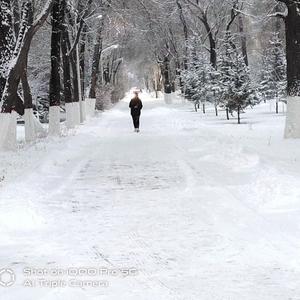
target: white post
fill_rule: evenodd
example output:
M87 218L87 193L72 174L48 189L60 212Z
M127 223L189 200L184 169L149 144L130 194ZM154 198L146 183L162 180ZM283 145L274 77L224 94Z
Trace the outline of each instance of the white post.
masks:
M35 117L32 108L26 108L24 111L25 130L25 141L28 143L32 142L36 140L36 136L34 119Z
M285 138L300 138L300 125L299 116L298 114L300 110L300 97L298 96L288 96L287 101L287 112L285 130Z
M14 110L10 113L0 113L0 150L15 150L17 147L17 114Z
M50 106L49 109L49 129L48 131L50 136L60 136L61 132L60 131L60 106Z

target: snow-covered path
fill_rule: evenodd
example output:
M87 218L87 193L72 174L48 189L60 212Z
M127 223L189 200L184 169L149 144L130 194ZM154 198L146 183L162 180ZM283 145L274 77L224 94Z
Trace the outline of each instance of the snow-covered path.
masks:
M23 151L29 156L21 168L25 173L9 177L0 188L1 197L0 230L1 235L0 266L12 268L18 277L14 287L0 289L1 299L10 300L108 299L113 300L207 300L300 299L300 232L299 219L300 197L299 144L280 140L282 118L272 119L264 116L259 119L260 111L253 113L257 120L263 119L268 126L259 124L227 125L220 119L217 125L215 119L192 113L190 106L178 103L167 107L161 101L146 101L142 119L142 134L133 133L126 102L121 102L113 110L103 114L79 130L76 135ZM75 277L79 280L106 280L109 287L61 288L23 287L26 276L21 271L26 267L49 269L59 268L65 270L72 267L106 268L110 271L120 269L131 269L131 276L111 275ZM53 281L59 277L36 276L29 277L36 280L45 277ZM74 277L64 276L67 282Z

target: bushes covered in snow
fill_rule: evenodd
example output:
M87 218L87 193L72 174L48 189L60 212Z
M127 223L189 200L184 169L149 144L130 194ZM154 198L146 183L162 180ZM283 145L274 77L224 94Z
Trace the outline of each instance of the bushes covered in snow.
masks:
M226 110L228 120L230 114L237 113L238 117L238 121L240 124L240 113L248 106L253 106L259 102L257 90L257 87L251 77L249 67L245 64L245 60L236 44L236 42L229 32L227 32L223 44L218 50L218 55L219 59L216 68L212 66L204 49L197 50L193 41L191 49L189 68L183 72L182 77L186 87L186 96L191 100L195 102L195 108L201 102L205 113L204 103L207 101L213 103L216 108L216 114L218 114L217 107L220 106Z

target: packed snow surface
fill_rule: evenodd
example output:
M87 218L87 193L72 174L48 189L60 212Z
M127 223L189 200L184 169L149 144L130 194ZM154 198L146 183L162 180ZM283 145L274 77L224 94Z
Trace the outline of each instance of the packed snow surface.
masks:
M206 115L194 112L191 103L186 103L174 96L171 106L142 93L143 104L141 134L133 133L127 98L111 110L100 114L79 128L59 138L48 138L30 146L21 146L17 152L0 153L0 268L7 268L16 274L16 282L10 287L0 287L0 298L7 300L171 300L251 300L255 299L292 300L300 299L300 140L283 140L284 115L271 113L269 104L263 104L243 114L243 124L237 125L235 120L226 121L224 111L216 119L213 108L208 108ZM84 268L107 271L94 275L73 273ZM101 286L91 287L84 284L101 281ZM62 287L48 287L61 279ZM67 272L60 276L54 274L56 269ZM75 281L80 283L75 287L69 283ZM44 271L53 270L50 275Z

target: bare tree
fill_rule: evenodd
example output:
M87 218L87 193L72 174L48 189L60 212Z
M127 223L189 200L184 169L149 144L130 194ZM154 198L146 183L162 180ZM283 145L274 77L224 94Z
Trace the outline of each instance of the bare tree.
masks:
M33 37L46 20L51 10L53 2L52 0L49 0L45 6L43 11L39 14L36 20L30 24L33 12L32 11L32 5L31 0L29 0L24 3L23 10L24 10L23 15L22 25L25 28L20 28L19 36L18 36L14 52L13 54L14 62L15 63L11 64L7 75L5 88L2 97L2 112L10 112L16 105L15 101L18 97L18 87L26 66L28 54Z

